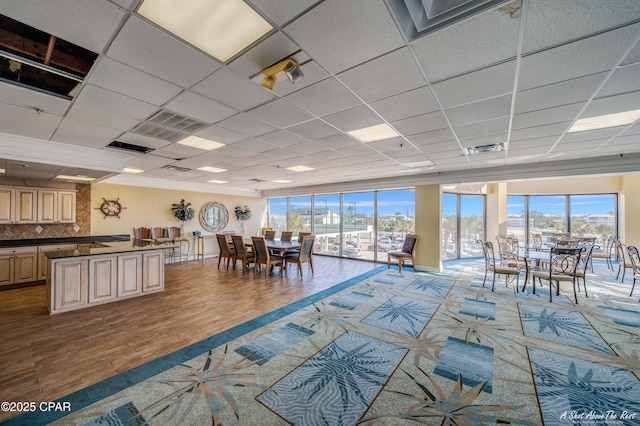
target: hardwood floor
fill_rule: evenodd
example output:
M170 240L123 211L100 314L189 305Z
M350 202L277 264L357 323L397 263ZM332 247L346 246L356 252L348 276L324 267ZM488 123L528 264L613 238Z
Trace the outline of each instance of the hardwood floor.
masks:
M53 400L179 349L249 320L262 315L380 266L370 262L314 256L315 275L311 274L306 264L303 268L303 278L294 267L285 276L277 270L265 279L263 275L254 276L253 271L243 275L241 269L217 269L218 260L213 258L167 266L165 272L165 292L50 316L47 311L44 285L4 291L0 291L0 401L40 402ZM0 412L0 422L18 414Z

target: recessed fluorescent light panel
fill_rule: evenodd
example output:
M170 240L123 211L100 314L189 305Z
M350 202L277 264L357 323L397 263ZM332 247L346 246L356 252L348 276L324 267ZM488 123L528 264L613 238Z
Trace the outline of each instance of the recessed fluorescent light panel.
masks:
M211 55L220 61L225 62L267 33L272 30L272 26L242 0L144 0L136 12L185 41Z
M364 143L377 141L381 140L388 139L400 136L396 131L386 124L382 124L355 130L348 132L350 135Z
M225 184L229 182L227 181L221 180L217 180L213 179L215 180L209 180L206 182L217 184Z
M287 170L298 172L302 172L307 171L314 170L313 168L306 166L302 165L298 165L298 166L287 167Z
M206 167L201 167L197 169L200 170L209 172L216 173L226 172L227 170L225 169L208 166L204 166Z
M576 121L568 131L568 133L578 132L613 127L622 126L631 124L640 118L640 109L634 110L611 114L581 119Z
M292 181L281 179L277 179L279 180L275 180L272 182L277 183L291 183Z
M68 180L77 181L92 181L96 179L92 177L82 176L62 175L58 175L57 177L56 175L56 179Z
M124 168L123 171L125 173L131 173L135 174L144 172L144 170L131 168Z
M177 142L179 144L194 147L199 149L206 150L210 151L224 146L224 144L206 139L195 136L190 136L186 138Z
M5 173L5 169L4 168L0 168L0 174L4 174Z
M425 161L415 162L405 163L405 166L412 168L418 168L430 166L432 166L435 164L431 161L427 160Z

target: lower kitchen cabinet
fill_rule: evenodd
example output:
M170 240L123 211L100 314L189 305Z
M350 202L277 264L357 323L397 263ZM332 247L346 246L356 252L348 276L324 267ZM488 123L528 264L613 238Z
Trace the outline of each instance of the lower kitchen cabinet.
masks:
M68 258L55 258L49 260L49 273L47 280L48 307L51 314L88 307L93 305L112 302L164 290L164 250L151 250L144 253L135 252L107 255L99 255Z

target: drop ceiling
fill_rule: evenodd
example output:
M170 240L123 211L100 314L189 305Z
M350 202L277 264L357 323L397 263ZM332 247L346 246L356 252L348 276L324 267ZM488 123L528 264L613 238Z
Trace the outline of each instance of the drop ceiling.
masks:
M102 182L211 192L262 195L289 194L349 182L352 188L375 181L378 186L454 180L462 174L469 182L525 170L530 177L549 175L562 168L583 174L591 172L640 171L640 161L628 161L640 155L640 123L568 134L573 122L585 118L640 108L640 3L636 0L584 0L578 3L543 0L502 1L488 10L409 41L390 3L382 0L357 1L255 0L246 2L275 28L245 50L223 63L187 44L135 13L140 1L11 0L0 3L0 13L99 55L75 95L65 99L0 81L0 158L10 161L7 177L15 170L45 179L36 164L57 174L56 166L92 170ZM178 144L161 132L145 131L157 116L179 116L199 124L186 133L225 144L212 152ZM272 91L260 86L259 72L294 53L305 77L294 84L284 79ZM347 132L381 124L390 125L400 136L362 144ZM147 147L148 153L119 151L107 146L114 141ZM469 155L469 147L504 144L506 150ZM70 154L53 156L38 148L47 144ZM286 169L300 164L314 169L298 173ZM101 170L96 158L109 157L109 167ZM116 164L143 172L122 174ZM201 167L226 170L219 173L204 172Z

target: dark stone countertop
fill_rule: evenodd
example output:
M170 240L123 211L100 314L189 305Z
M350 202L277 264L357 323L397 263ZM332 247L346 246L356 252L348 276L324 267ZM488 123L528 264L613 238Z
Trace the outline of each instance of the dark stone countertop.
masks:
M39 246L61 244L80 244L103 243L113 242L130 241L130 234L121 234L119 235L82 236L74 237L63 237L41 238L14 240L0 240L0 248L24 247L29 246Z
M50 259L57 259L70 258L121 253L168 249L178 247L172 240L160 241L150 240L130 240L127 241L100 242L100 243L93 242L78 245L77 249L73 250L63 250L47 252L44 254Z

